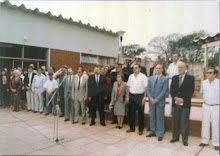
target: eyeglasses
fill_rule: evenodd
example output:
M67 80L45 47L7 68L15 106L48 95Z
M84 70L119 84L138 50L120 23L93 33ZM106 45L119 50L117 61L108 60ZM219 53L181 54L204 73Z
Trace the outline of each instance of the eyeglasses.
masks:
M207 72L207 74L212 74L214 72Z

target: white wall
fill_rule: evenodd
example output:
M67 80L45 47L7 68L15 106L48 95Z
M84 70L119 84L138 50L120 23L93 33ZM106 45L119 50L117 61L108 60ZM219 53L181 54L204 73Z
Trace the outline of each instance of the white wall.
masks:
M28 45L35 46L65 50L98 55L105 56L113 57L117 57L118 49L119 51L118 37L113 35L100 32L75 25L63 22L40 15L36 15L32 13L23 12L22 10L9 8L0 5L0 42ZM28 41L24 41L24 36L28 37ZM89 50L91 47L92 51Z

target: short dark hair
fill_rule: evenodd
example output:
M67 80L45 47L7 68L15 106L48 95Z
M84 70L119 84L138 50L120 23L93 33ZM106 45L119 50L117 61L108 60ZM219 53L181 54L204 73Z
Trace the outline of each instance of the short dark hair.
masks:
M78 66L78 70L82 70L80 71L84 72L84 70L83 66Z
M49 76L53 76L53 73L49 72L48 74Z
M134 64L134 66L138 66L138 68L140 68L142 67L138 64Z
M175 53L172 55L178 55L176 56L180 57L180 53Z
M214 68L213 67L209 67L207 71L211 69L212 70L213 70L215 75L218 75L218 71Z
M124 79L124 74L121 72L120 72L116 74L118 75L116 76L120 75L123 81Z

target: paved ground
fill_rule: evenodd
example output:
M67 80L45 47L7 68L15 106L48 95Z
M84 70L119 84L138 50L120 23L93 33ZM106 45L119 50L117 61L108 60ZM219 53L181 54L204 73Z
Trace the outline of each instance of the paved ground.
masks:
M109 121L106 122L107 126L105 127L99 125L98 123L91 128L88 123L83 126L79 123L74 125L70 122L63 123L64 118L59 118L59 138L64 138L58 143L52 142L53 130L54 116L50 115L46 117L42 114L22 111L20 112L12 112L8 109L0 109L0 155L10 154L23 155L23 154L28 155L99 155L106 156L111 155L120 156L124 155L131 156L142 155L149 156L189 156L193 155L206 156L213 156L218 155L218 151L215 151L212 146L203 148L199 147L200 138L194 137L189 137L189 146L185 147L179 142L174 144L168 143L171 138L171 133L166 133L163 141L158 143L157 138L146 138L145 136L148 132L144 131L144 136L138 136L137 132L128 135L125 131L129 128L126 124L122 130L115 129L115 125L111 125Z

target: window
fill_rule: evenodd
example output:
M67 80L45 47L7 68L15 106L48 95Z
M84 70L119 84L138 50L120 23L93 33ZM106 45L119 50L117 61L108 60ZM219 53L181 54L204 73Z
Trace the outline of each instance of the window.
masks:
M22 56L22 47L21 45L17 45L2 43L0 43L0 56L5 57L16 57L21 58Z
M0 68L1 70L5 68L10 69L14 68L13 67L13 60L11 59L0 59Z
M99 64L103 65L108 64L112 66L113 66L115 62L115 58L106 57L100 56L99 59Z
M35 47L29 46L25 46L24 49L24 58L38 59L42 59L45 60L46 58L47 49L45 48Z
M85 63L98 64L98 60L97 56L93 55L83 54L81 56L81 62Z

